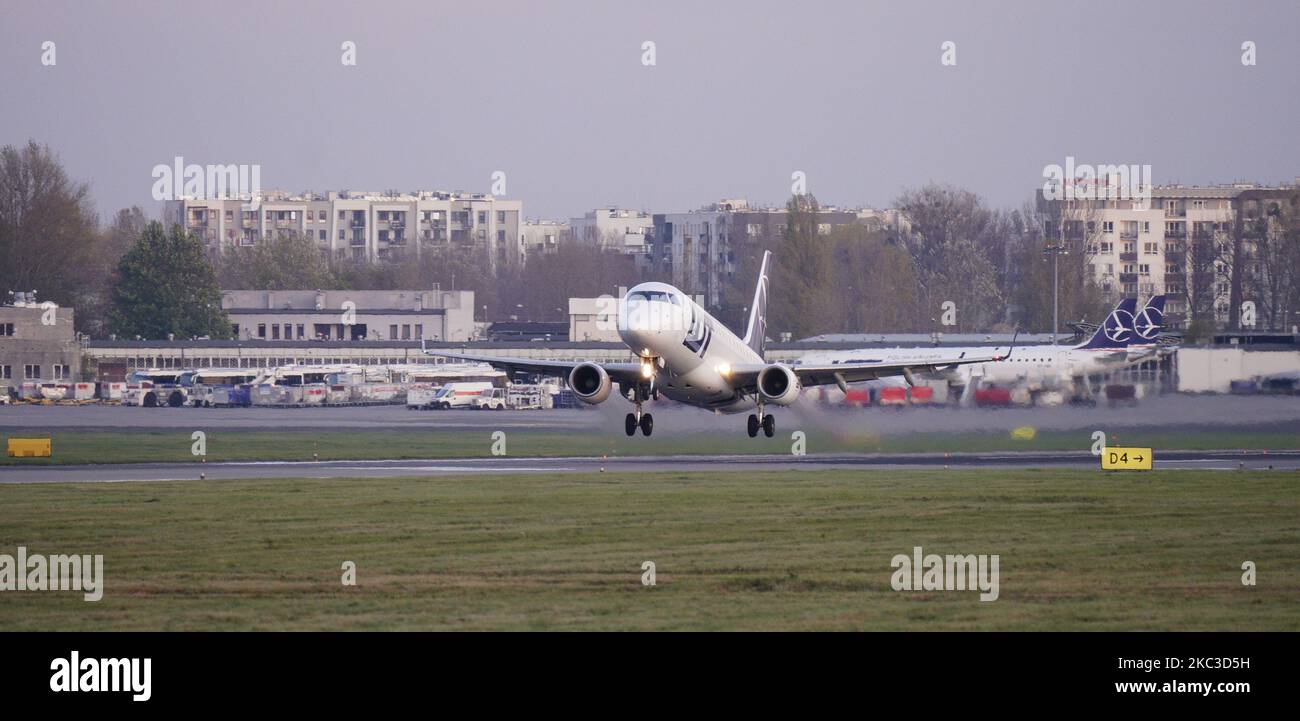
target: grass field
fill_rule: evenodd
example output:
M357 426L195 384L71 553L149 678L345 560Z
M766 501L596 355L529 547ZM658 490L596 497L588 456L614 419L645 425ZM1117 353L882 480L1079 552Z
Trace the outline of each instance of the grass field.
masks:
M293 431L241 430L205 430L208 462L313 460L313 453L321 460L405 459L491 456L491 430ZM507 433L508 451L510 456L552 456L789 453L791 442L788 430L772 439L750 439L741 433L689 435L666 433L650 437L627 438L620 427L602 435L540 429ZM202 427L173 430L31 430L18 433L0 433L0 445L10 437L52 437L53 457L46 459L0 458L0 465L22 465L197 461L191 450L191 433ZM1028 451L1089 450L1092 444L1091 431L1040 431L1031 441L1012 438L1009 433L911 433L904 435L835 435L810 429L807 433L808 453L867 452L953 452L1023 450ZM1166 450L1237 449L1300 449L1300 434L1282 431L1202 429L1156 429L1115 430L1108 435L1109 445L1132 445Z
M0 629L13 630L80 629L889 629L1093 629L1300 630L1300 473L1159 471L1142 475L1032 470L862 471L624 475L481 476L368 480L301 480L0 486L0 553L103 553L106 596L89 604L77 593L0 592ZM975 592L896 592L890 589L891 558L920 544L929 553L1000 554L1000 599L982 604ZM1258 586L1243 587L1241 565L1248 560L1258 564ZM340 585L342 562L357 563L358 586ZM641 585L642 562L657 563L657 586Z

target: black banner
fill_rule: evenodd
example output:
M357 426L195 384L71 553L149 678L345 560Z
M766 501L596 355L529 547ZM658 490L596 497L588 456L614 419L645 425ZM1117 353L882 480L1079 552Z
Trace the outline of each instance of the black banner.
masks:
M1019 699L1051 699L1071 707L1178 707L1275 702L1292 696L1290 634L1030 634L1008 633L900 634L425 634L367 633L107 634L53 633L0 635L4 697L50 710L115 706L133 711L259 708L267 704L335 709L401 701L424 704L436 695L440 703L532 703L558 695L625 695L629 704L673 705L686 694L705 694L739 708L784 703L895 699L919 710L969 704L970 710L992 710Z

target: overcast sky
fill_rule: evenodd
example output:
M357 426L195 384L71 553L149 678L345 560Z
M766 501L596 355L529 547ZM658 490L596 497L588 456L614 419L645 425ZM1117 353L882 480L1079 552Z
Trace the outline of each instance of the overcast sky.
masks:
M156 215L151 168L180 155L189 163L260 163L263 188L300 190L417 188L489 191L492 171L505 171L508 197L523 199L526 216L564 218L604 205L682 212L726 196L779 205L789 194L792 171L806 172L809 191L828 204L887 207L902 189L935 180L970 188L999 206L1020 206L1041 185L1044 165L1066 162L1151 164L1155 183L1279 182L1300 176L1300 2L1285 0L1178 2L704 2L215 2L83 2L5 0L0 25L0 144L49 143L73 176L89 182L101 215L135 203ZM943 41L956 42L956 67L941 65ZM41 65L41 45L55 41L57 65ZM344 40L357 44L355 68L341 63ZM1244 41L1256 43L1257 66L1242 66ZM655 66L643 66L643 41L655 42Z

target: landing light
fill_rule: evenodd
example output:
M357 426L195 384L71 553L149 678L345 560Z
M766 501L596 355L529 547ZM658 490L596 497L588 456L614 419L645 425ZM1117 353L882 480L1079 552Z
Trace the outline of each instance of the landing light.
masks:
M642 364L641 371L643 377L650 380L654 375L654 368L652 362L646 362Z
M715 368L716 372L721 376L726 377L731 374L731 368L729 364L725 362L718 364Z

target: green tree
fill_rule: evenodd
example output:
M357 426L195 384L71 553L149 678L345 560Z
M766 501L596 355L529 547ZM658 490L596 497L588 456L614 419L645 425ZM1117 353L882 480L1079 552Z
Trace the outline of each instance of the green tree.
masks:
M6 146L0 150L0 291L37 291L39 298L80 309L99 287L96 276L99 240L98 223L86 184L72 181L50 148L32 141L23 147ZM78 329L84 329L94 314L77 312Z
M108 318L110 330L120 335L159 339L172 335L178 338L204 336L228 338L232 327L221 306L221 294L214 271L205 255L202 241L175 224L168 232L158 221L147 224L131 249L122 258L117 267L117 280L112 293L112 307Z
M836 320L827 313L827 309L835 307L831 272L834 256L833 244L820 233L820 206L812 195L795 195L788 201L785 230L775 253L771 274L774 291L781 300L768 306L771 335L776 338L780 332L790 332L795 339L838 330Z
M326 289L335 287L338 283L326 255L311 237L297 233L279 235L256 245L230 247L223 252L218 265L218 277L222 288L229 289L283 290Z

